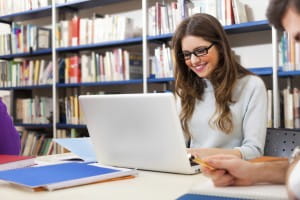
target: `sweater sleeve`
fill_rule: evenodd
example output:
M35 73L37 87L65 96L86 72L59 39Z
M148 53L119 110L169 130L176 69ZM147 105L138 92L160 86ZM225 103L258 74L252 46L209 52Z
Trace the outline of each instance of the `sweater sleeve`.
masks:
M8 115L7 110L5 105L0 99L0 154L13 154L18 155L20 152L20 137L19 133L16 130L13 124L11 117Z
M299 191L300 185L300 161L298 161L295 166L288 178L288 188L293 194L297 199L300 199L300 189Z
M255 78L257 79L251 81L251 87L247 88L249 91L249 99L248 103L246 107L246 111L243 120L242 128L243 134L243 139L241 147L236 147L241 153L243 158L247 160L255 158L263 155L264 151L265 141L266 136L267 116L267 96L266 89L264 83L260 78Z

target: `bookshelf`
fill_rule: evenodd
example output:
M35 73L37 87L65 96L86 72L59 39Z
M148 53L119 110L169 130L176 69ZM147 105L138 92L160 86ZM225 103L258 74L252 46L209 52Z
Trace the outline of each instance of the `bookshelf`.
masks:
M53 114L53 123L47 124L17 123L14 125L26 128L40 129L49 129L52 133L52 137L57 137L56 129L86 129L85 125L80 123L74 124L60 121L60 112L55 108L59 107L60 98L69 97L73 95L85 94L89 92L93 94L99 92L98 90L112 90L113 93L118 92L116 88L120 88L121 93L133 88L133 92L153 92L157 86L159 91L169 89L174 82L174 78L170 77L157 77L153 75L148 76L147 71L149 69L148 62L144 62L149 59L146 54L153 55L153 47L170 41L172 37L172 33L156 35L143 34L120 40L112 40L86 44L82 44L63 46L56 44L56 36L53 36L54 41L52 48L35 51L31 51L24 53L20 53L0 55L0 60L27 59L45 57L52 58L54 77L59 74L59 58L75 54L80 55L81 52L92 51L103 53L107 50L118 48L138 49L138 51L143 52L143 77L137 79L125 80L102 80L72 83L64 83L52 81L52 83L40 85L10 86L4 87L0 87L0 90L6 90L13 91L14 100L18 94L30 93L30 90L37 91L30 95L36 95L40 93L44 93L53 98L54 110L59 112ZM148 7L153 6L156 1L118 0L77 0L64 3L60 3L53 6L49 5L41 8L0 16L0 22L10 24L16 21L33 21L37 19L51 18L56 19L50 23L57 27L60 20L72 19L72 14L77 13L85 17L91 17L90 12L96 12L99 7L101 14L105 14L107 6L114 11L126 12L132 9L140 14L134 16L144 17ZM247 38L249 33L266 33L270 35L271 29L267 20L263 20L261 16L252 16L253 21L238 24L226 25L223 27L229 36L243 37ZM249 68L252 72L272 80L273 68L270 61L269 65L254 65ZM299 71L288 72L279 70L278 77L287 77L300 75ZM249 45L250 42L245 44L237 45L238 47ZM252 2L249 2L250 6L254 6ZM143 31L147 29L144 24ZM120 7L125 7L123 11Z

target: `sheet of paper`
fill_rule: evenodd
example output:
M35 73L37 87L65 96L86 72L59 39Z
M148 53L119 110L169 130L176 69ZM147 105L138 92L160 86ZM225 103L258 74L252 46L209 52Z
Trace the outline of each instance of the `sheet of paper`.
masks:
M67 149L73 153L77 155L81 158L86 162L97 162L96 155L94 151L93 146L89 137L85 137L81 138L57 138L52 140Z

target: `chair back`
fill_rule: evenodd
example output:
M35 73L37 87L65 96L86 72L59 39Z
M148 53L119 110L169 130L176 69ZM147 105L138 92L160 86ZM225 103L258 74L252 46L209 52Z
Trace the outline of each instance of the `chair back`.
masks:
M300 130L285 129L281 129L269 128L267 131L264 153L265 156L274 156L285 157L289 157L296 146L300 146Z

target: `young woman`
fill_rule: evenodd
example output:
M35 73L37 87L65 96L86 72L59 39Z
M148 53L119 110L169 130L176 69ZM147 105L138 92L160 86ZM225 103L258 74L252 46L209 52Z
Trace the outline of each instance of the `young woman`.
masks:
M180 106L180 117L183 129L188 139L190 139L190 147L189 151L196 156L202 157L214 154L232 154L245 159L250 159L261 156L263 154L266 132L267 106L267 98L265 85L261 79L244 68L236 61L225 32L218 20L212 16L207 14L196 14L180 22L175 32L172 40L175 56L175 91L179 98Z
M11 154L18 155L20 152L20 137L14 126L10 116L8 115L6 107L0 99L0 154Z

